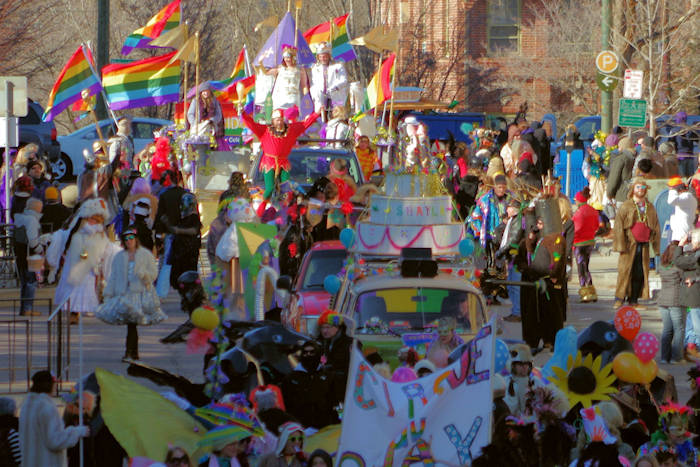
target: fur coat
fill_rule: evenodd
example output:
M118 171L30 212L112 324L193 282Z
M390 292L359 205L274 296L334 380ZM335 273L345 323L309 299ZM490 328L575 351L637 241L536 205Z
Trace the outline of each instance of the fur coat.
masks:
M67 466L65 450L79 442L81 436L87 433L87 427L66 427L56 407L48 394L29 392L22 406L19 422L19 429L22 452L23 466L30 467L48 466L61 467Z
M140 280L136 282L127 283L128 265L128 254L126 250L122 250L116 254L112 262L112 267L108 277L104 293L105 298L122 295L128 293L140 293L146 290L146 284L153 284L158 274L157 266L153 256L146 248L140 247L136 250L134 261L134 273Z

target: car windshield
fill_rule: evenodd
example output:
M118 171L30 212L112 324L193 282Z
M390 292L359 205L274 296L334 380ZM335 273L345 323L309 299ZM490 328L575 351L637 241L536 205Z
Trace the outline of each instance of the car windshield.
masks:
M395 288L365 292L359 295L355 304L356 334L402 334L412 332L432 332L436 330L439 319L448 317L456 320L456 332L462 334L471 332L483 325L483 312L477 294L458 290L435 288Z
M309 259L309 263L302 283L302 289L316 289L320 290L324 287L323 283L325 278L329 275L335 275L339 273L342 267L347 254L346 250L340 250L334 249L332 250L321 250L313 251Z
M357 160L352 154L334 153L326 153L318 151L306 151L302 150L292 152L289 157L291 168L289 175L292 180L297 183L303 185L309 185L321 177L328 175L331 161L337 158L343 159L347 162L350 175L357 184L361 183L360 176L360 172ZM261 171L257 172L256 182L263 182L263 176Z

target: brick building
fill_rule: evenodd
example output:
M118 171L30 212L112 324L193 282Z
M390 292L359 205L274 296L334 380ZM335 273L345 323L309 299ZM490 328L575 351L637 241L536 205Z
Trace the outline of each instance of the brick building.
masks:
M537 0L396 0L382 3L382 18L388 18L389 26L399 29L400 45L397 69L400 84L425 87L427 97L449 102L454 98L462 103L457 109L514 115L525 97L492 87L496 76L508 75L512 54L536 59L546 52L547 24L543 21L535 21L530 6ZM541 108L551 108L563 96L557 96L543 80L533 79L525 83L530 100L534 95Z

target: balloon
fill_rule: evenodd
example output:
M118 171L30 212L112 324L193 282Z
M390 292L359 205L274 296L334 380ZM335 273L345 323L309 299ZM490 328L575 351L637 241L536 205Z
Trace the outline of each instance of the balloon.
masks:
M220 321L217 313L214 309L207 307L199 307L192 312L191 317L191 321L194 326L200 329L209 331L213 330L218 326Z
M496 339L496 349L495 358L494 369L496 373L506 374L510 373L510 358L511 356L507 345L504 341L500 339Z
M474 245L472 240L468 239L463 239L459 244L459 251L462 256L466 257L471 255L474 251Z
M619 334L628 340L632 341L640 330L641 326L641 318L638 312L632 306L624 306L617 310L614 320L615 327Z
M555 373L551 368L556 367L566 369L569 356L575 359L577 350L577 332L573 326L566 326L558 331L555 337L553 353L549 360L541 369L542 375L548 379L554 377Z
M332 295L336 294L340 288L341 284L341 280L335 275L329 275L324 278L323 285L325 290Z
M613 361L613 371L617 378L624 382L642 384L648 384L655 378L658 368L654 360L644 363L634 354L630 352L622 352L617 355Z
M393 382L408 382L417 379L415 372L409 367L399 367L393 372L391 380Z
M355 233L353 229L349 228L345 228L340 232L340 236L339 238L342 244L348 249L354 244L355 240Z
M659 342L655 335L648 332L638 333L633 342L633 345L635 354L643 363L647 363L655 357L659 349Z

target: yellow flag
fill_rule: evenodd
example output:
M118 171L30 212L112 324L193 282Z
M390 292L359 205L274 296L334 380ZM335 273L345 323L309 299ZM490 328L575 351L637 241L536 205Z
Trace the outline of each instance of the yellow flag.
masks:
M260 28L265 27L271 27L276 25L278 21L277 16L273 15L268 17L261 22L257 23L254 28L254 32L257 32Z
M380 53L385 50L394 51L398 51L398 30L386 28L382 25L380 25L371 30L363 36L350 41L350 44L364 46L373 51Z
M197 35L191 36L171 59L169 64L177 60L188 61L186 62L195 63L196 61L196 55Z
M183 23L173 29L153 40L149 44L154 46L163 47L170 47L180 49L185 43L188 36L187 25Z

